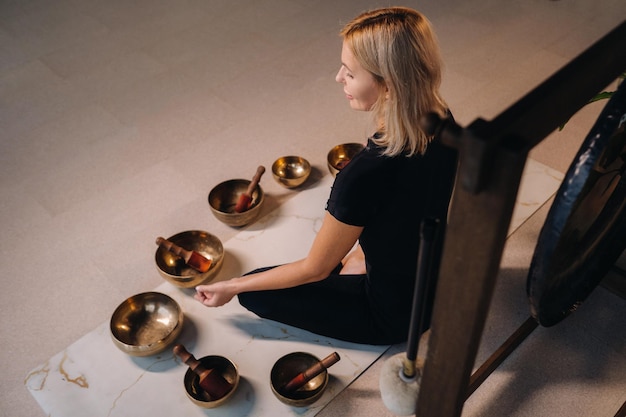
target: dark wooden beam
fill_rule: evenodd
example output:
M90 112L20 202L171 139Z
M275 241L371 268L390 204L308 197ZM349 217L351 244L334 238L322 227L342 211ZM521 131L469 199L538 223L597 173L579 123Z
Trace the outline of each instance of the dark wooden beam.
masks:
M453 196L434 308L429 346L417 406L417 417L460 417L467 394L469 381L491 300L515 200L528 151L573 115L594 95L618 77L626 68L626 51L623 47L626 31L626 21L490 122L478 119L465 129L449 121L437 126L426 126L431 131L438 131L445 143L460 150L459 178Z

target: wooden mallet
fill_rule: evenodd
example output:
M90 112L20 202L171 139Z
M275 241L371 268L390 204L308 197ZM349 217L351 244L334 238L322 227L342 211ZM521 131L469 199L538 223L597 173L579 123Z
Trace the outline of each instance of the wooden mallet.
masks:
M252 195L261 178L265 171L265 166L259 166L247 189L244 193L240 195L234 210L237 214L248 210L252 200Z
M318 362L312 365L308 368L291 379L281 390L286 393L291 393L296 391L305 385L314 378L328 368L340 360L340 356L337 352L333 352L325 358Z
M187 250L162 237L157 237L156 244L173 253L179 256L184 260L186 264L200 272L203 273L208 271L211 265L211 260L192 250Z
M232 389L232 385L217 371L214 369L207 369L190 353L186 349L182 344L176 344L173 349L174 354L180 357L183 362L188 365L193 372L198 375L200 387L210 396L212 400L216 400L225 396Z

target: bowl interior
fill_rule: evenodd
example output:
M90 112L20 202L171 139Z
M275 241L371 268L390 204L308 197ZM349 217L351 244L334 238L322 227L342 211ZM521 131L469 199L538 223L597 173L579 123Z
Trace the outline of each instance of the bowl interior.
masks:
M184 384L187 395L195 404L205 408L213 408L219 406L231 397L235 392L239 382L239 374L236 365L228 359L222 356L214 355L210 355L198 359L205 368L214 370L212 372L218 372L225 380L229 382L232 387L230 391L222 397L214 399L210 397L208 393L201 388L198 375L189 368L184 377Z
M189 283L189 286L195 286L215 276L219 270L223 261L224 255L224 251L222 243L219 238L205 231L194 230L182 232L168 238L172 242L185 249L196 251L211 261L211 266L207 272L202 273L186 265L183 259L169 251L161 247L157 248L155 255L155 261L161 275L170 281L177 285L182 286Z
M263 196L263 192L259 184L252 193L252 198L250 208L242 213L235 213L234 210L240 196L246 192L251 181L243 179L233 179L221 183L216 186L210 191L208 199L210 205L212 209L222 213L233 215L233 216L242 215L253 209L261 203Z
M289 180L293 180L308 176L311 171L310 163L304 158L297 156L284 156L275 161L272 166L272 171L275 176L281 179Z
M166 348L168 344L172 342L182 329L183 313L178 303L170 297L164 294L156 292L147 292L132 296L120 304L113 313L110 323L110 328L112 336L117 343L118 347L128 353L141 356L156 353Z
M344 143L346 144L341 144L334 147L330 150L327 156L327 160L331 173L335 174L346 166L350 161L355 156L364 149L364 145L357 143Z
M272 390L275 395L281 402L294 406L302 406L311 404L317 400L323 394L328 382L328 373L326 370L311 380L303 387L293 392L287 393L282 388L294 377L319 361L319 359L313 355L303 352L294 352L284 356L277 360L272 369L270 375L270 381Z

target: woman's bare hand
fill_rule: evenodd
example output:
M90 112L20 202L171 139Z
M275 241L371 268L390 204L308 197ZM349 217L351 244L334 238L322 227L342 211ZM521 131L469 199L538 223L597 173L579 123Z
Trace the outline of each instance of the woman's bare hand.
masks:
M200 285L196 287L196 293L193 297L206 306L213 307L218 307L226 304L236 295L231 284L230 280L228 281L222 281L206 285Z

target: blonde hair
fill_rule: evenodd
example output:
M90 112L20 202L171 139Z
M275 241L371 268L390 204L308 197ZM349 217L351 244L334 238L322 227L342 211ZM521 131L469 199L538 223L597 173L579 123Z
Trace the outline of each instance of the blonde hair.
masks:
M437 41L429 21L420 13L412 9L401 7L392 7L373 10L361 14L351 21L341 30L340 34L362 67L371 73L380 85L382 93L371 109L380 128L379 137L373 140L379 145L385 147L384 154L392 156L404 153L410 156L419 153L424 153L428 144L433 139L425 134L419 125L420 117L432 111L443 117L447 110L446 104L439 94L439 89L441 82L442 62Z

